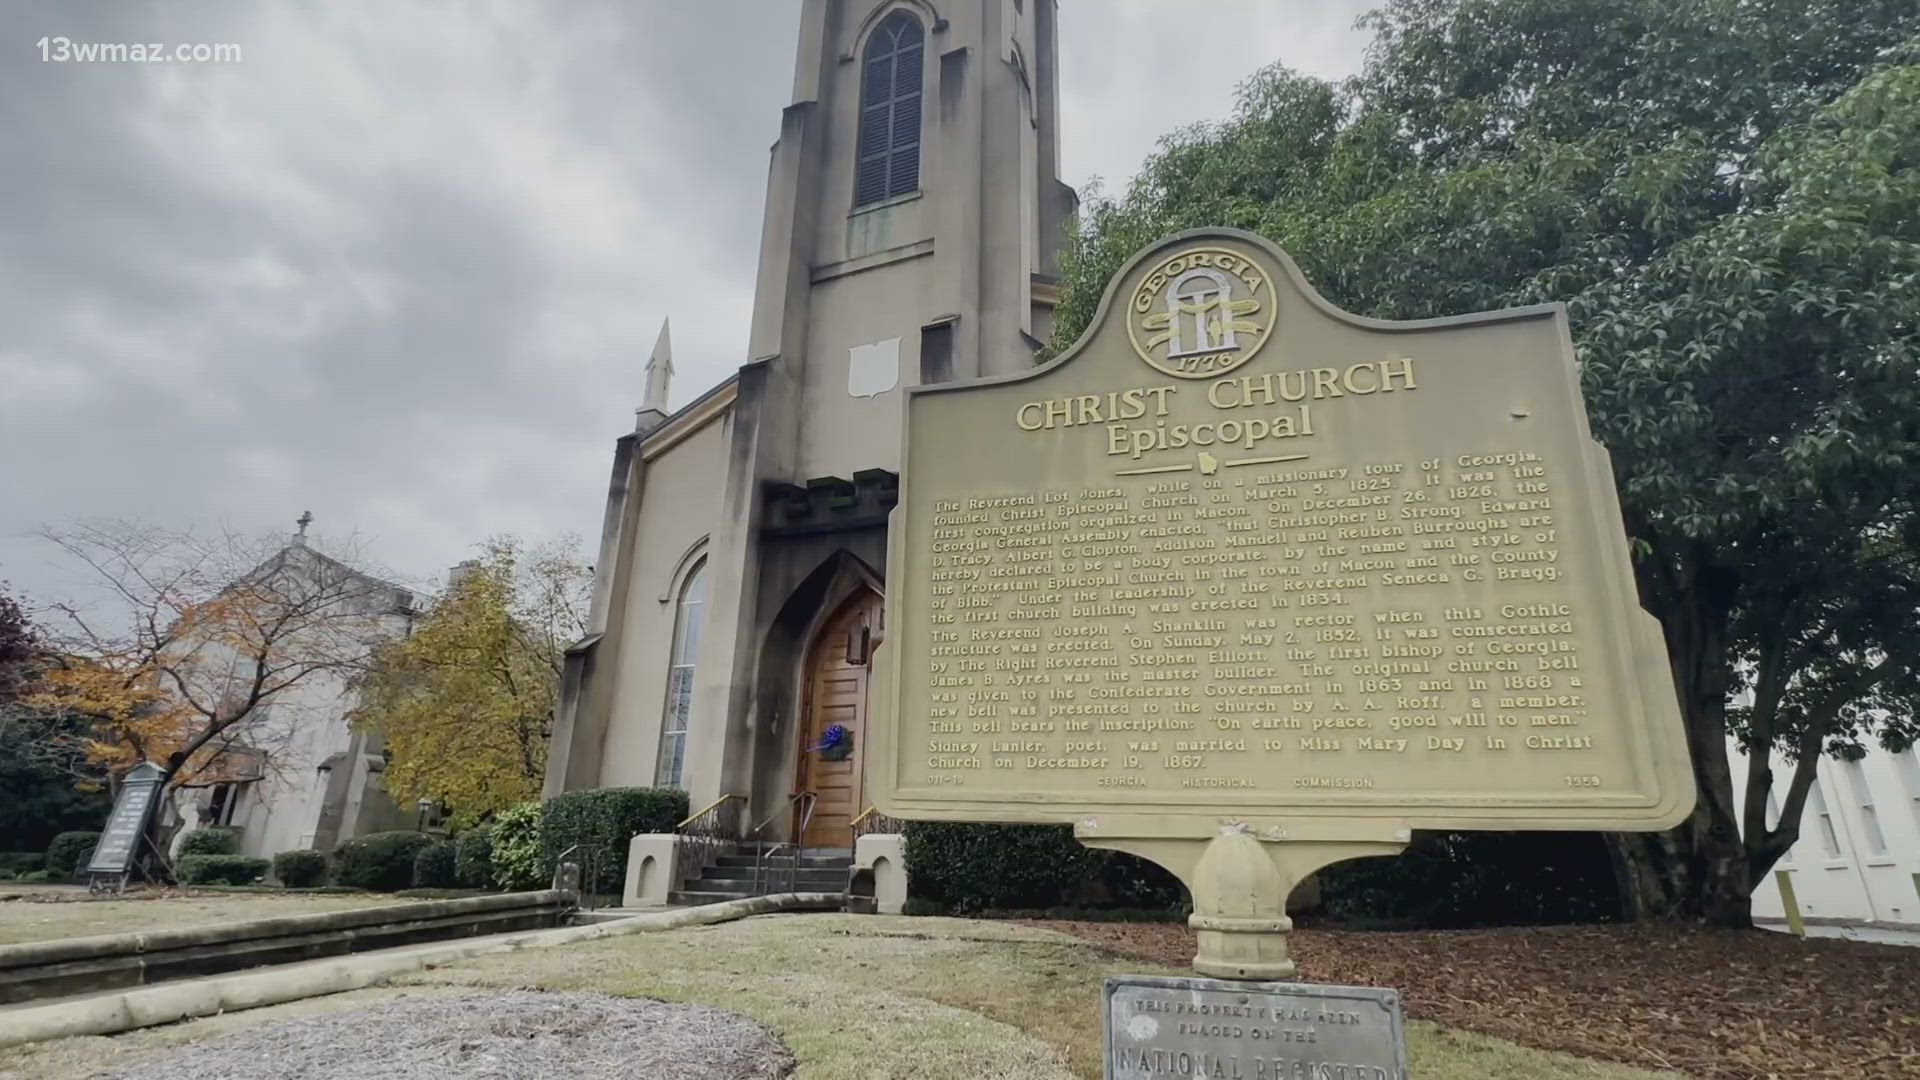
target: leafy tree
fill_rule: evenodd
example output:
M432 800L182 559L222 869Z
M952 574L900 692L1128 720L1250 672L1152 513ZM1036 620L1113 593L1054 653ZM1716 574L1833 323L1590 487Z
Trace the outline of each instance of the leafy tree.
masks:
M537 797L544 777L548 741L566 646L583 632L592 571L573 553L574 540L531 550L511 537L488 540L479 559L462 564L410 636L382 647L363 682L355 722L381 731L389 758L384 784L401 801L424 798L455 808L457 820L469 822Z
M0 709L8 708L18 701L29 679L30 664L39 656L39 645L33 625L18 601L4 590L4 583L0 583Z
M48 635L47 661L26 705L61 722L45 728L44 754L103 772L111 783L140 761L152 761L169 769L168 792L317 764L288 760L289 734L303 719L294 690L327 679L342 680L362 666L374 642L395 630L407 594L316 549L303 538L222 536L205 538L127 521L98 521L42 530L41 535L89 572L101 595L87 602L54 604L62 620Z
M68 718L44 714L27 706L25 699L36 683L45 656L37 631L19 601L0 590L0 793L0 850L41 851L60 832L97 828L105 818L110 805L94 775L83 769L75 771L76 761L45 751L49 745L74 739L80 726Z
M1920 671L1920 379L1920 7L1909 0L1392 0L1362 21L1376 33L1362 75L1336 84L1270 67L1244 85L1233 118L1172 133L1121 197L1089 197L1066 254L1056 350L1085 329L1105 282L1132 250L1179 228L1229 224L1280 242L1330 300L1363 315L1410 319L1552 300L1569 306L1594 433L1612 452L1643 605L1662 622L1700 794L1693 818L1671 833L1611 839L1636 914L1696 915L1734 926L1750 922L1750 889L1798 836L1803 805L1821 753L1859 754L1870 739L1898 749L1915 738ZM1769 746L1793 760L1776 825L1768 826ZM1731 732L1754 760L1744 792L1734 792L1725 741Z

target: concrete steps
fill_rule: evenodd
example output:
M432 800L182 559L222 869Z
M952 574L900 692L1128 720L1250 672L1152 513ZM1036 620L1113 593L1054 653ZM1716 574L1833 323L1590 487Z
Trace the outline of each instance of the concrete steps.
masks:
M790 852L767 856L765 889L772 892L792 891L846 893L852 862L851 852L845 849L815 849L797 861ZM685 888L669 893L669 903L680 905L696 905L726 902L756 895L755 878L759 856L753 849L719 857Z

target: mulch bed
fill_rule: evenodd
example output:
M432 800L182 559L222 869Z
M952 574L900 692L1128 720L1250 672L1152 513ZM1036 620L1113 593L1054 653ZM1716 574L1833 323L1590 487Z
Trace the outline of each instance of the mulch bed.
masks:
M1408 1015L1504 1038L1522 1044L1651 1068L1667 1068L1707 1080L1834 1077L1872 1078L1920 1077L1920 949L1832 939L1799 939L1764 931L1732 931L1673 925L1622 925L1399 932L1298 930L1291 937L1303 981L1398 987ZM1033 924L1067 932L1119 952L1166 965L1185 966L1196 951L1193 934L1182 924L1047 922Z

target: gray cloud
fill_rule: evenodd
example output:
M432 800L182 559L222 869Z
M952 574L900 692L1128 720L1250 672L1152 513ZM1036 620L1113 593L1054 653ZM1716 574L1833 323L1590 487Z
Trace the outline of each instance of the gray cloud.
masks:
M427 580L487 534L597 531L612 439L628 427L658 320L674 316L678 405L743 362L767 156L790 86L798 5L781 0L333 4L176 2L79 6L43 0L0 7L0 136L8 148L0 180L0 577L47 597L72 588L48 549L22 535L44 522L113 514L184 526L280 529L311 507L323 533L360 532L372 556L410 580ZM1274 59L1326 76L1355 70L1363 42L1349 27L1364 3L1254 0L1063 1L1063 155L1069 183L1097 175L1118 187L1167 129L1226 114L1238 80ZM58 34L77 41L239 44L239 64L43 63L36 41Z

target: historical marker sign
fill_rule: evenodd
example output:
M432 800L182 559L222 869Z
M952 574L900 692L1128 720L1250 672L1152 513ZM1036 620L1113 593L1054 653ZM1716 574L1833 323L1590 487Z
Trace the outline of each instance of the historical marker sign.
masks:
M876 725L869 777L883 811L904 818L1076 822L1083 836L1107 835L1103 821L1153 822L1152 834L1209 836L1223 820L1251 822L1261 840L1330 836L1358 821L1368 837L1400 837L1408 827L1659 829L1681 821L1694 799L1685 745L1657 623L1638 608L1609 463L1589 434L1564 310L1555 304L1413 323L1351 317L1321 300L1282 251L1249 234L1212 230L1175 237L1142 253L1110 286L1094 325L1066 356L1022 375L910 390L901 501L893 517L887 684L892 721Z
M127 773L109 817L85 869L88 875L124 875L128 873L137 854L149 820L157 804L157 796L166 774L150 763L144 762Z
M1236 983L1210 979L1125 976L1107 979L1104 988L1105 1080L1130 1080L1137 1077L1219 1077L1228 1080L1405 1080L1407 1074L1402 1016L1397 992L1390 989L1270 983Z

